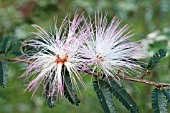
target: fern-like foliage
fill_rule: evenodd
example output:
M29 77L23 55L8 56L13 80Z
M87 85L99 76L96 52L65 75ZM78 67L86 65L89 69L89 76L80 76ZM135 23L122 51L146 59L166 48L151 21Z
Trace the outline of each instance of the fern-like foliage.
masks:
M138 113L138 108L136 104L133 100L132 98L123 87L122 87L113 79L112 78L104 80L106 81L107 85L109 88L109 89L116 98L121 102L123 106L125 106L127 110L131 111L131 113Z
M1 50L3 54L5 54L9 53L12 49L13 40L11 39L14 39L10 36L7 36L3 38L1 48L3 50Z
M64 94L67 99L74 105L78 106L80 102L80 101L75 93L75 90L74 92L72 84L69 73L67 70L67 69L64 68L62 72L63 77L64 81Z
M52 108L56 106L57 96L56 98L57 92L57 91L56 89L53 95L50 95L50 90L51 92L50 88L51 84L51 79L47 78L45 81L45 92L46 98L46 102L49 108Z
M19 56L23 54L18 50L20 50L21 42L21 40L18 40L15 36L11 35L6 35L8 36L5 36L1 38L0 39L0 54L5 54L6 55L10 53L14 55Z
M4 87L5 87L6 83L7 85L8 71L8 65L6 60L2 60L1 62L0 60L0 85Z
M99 101L101 106L102 106L104 112L107 113L116 113L113 99L112 94L110 91L108 86L106 82L102 80L97 80L93 82L94 90L95 90Z
M164 95L165 96L168 103L170 103L170 89L162 89L162 91Z
M153 68L160 60L161 59L166 56L166 52L167 53L164 49L159 49L158 52L153 55L153 58L152 56L147 67L148 70L154 69Z
M80 101L75 93L75 91L73 89L70 78L69 76L65 76L64 90L64 94L66 98L68 98L69 101L74 105L78 106L80 102Z
M162 91L156 88L155 88L152 93L152 108L154 113L168 113L166 106L166 100L164 95Z

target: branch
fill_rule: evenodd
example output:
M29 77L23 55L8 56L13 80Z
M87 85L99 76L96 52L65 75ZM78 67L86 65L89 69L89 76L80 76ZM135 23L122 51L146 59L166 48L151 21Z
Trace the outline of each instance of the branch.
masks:
M116 77L122 80L124 80L136 82L142 83L150 85L152 85L158 88L165 87L170 87L170 84L169 83L165 83L155 82L140 78L133 78L126 76L120 76L116 75ZM83 72L90 74L96 77L98 76L98 74L93 72L94 71L88 70L84 70Z
M21 62L31 64L31 61L25 60L26 59L14 58L0 58L0 61L4 60L17 62Z
M170 87L170 84L166 83L155 82L144 79L140 78L131 78L127 76L119 76L120 79L127 80L131 81L138 82L151 85L158 87L156 88L166 87Z
M170 87L170 84L166 83L155 82L140 78L133 78L126 76L118 76L121 80L125 80L130 81L142 83L150 85L152 85L158 88L165 87ZM14 58L6 58L4 59L8 61L21 62L31 64L31 61L25 60L26 59ZM94 71L89 70L85 70L82 72L86 72L85 73L93 75L95 77L99 76L97 74L97 73L92 72ZM0 61L5 60L2 58L0 58Z

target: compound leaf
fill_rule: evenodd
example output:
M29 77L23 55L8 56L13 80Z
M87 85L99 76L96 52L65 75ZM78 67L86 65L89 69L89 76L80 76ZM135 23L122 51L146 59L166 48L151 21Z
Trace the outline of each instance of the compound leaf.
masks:
M0 60L0 85L4 87L5 87L6 83L7 85L8 72L8 68L7 61L6 60L2 60L1 62Z
M158 52L153 55L153 58L152 56L147 67L148 70L149 68L149 70L153 68L160 60L161 59L166 56L166 52L167 53L164 49L159 49Z
M154 113L168 113L166 106L166 100L164 95L163 92L156 88L152 91L152 108Z
M51 89L50 88L52 80L50 78L46 78L45 83L45 90L46 98L46 102L49 108L54 108L52 107L56 106L57 96L57 90L54 91L53 95L51 95Z
M70 76L68 71L66 71L68 70L63 68L62 75L64 79L64 94L67 99L74 105L78 106L80 102L80 101L75 93L75 90L74 92L73 88Z
M122 87L113 79L112 78L104 80L106 81L108 86L110 87L109 89L116 98L121 102L123 106L125 106L127 110L131 111L131 113L138 113L138 108L136 104L133 100L132 98L123 87Z
M170 103L170 89L162 89L162 91L164 95L165 96L168 103Z
M12 49L13 38L10 36L6 36L8 37L4 37L2 41L2 47L1 45L2 51L2 53L5 54L9 53Z
M93 82L94 90L95 90L99 101L101 106L102 106L104 112L107 113L116 113L115 108L114 102L113 99L112 94L109 89L109 87L108 87L106 82L101 80L97 80Z

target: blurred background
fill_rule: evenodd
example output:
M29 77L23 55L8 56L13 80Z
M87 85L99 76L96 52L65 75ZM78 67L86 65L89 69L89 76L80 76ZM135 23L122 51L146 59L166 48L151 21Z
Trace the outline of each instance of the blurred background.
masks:
M106 12L109 20L116 16L122 21L122 25L128 24L132 27L129 28L135 32L134 40L138 39L143 40L142 42L148 54L148 56L152 56L154 52L161 48L165 49L170 52L170 0L0 0L0 41L6 37L11 36L16 44L14 48L15 52L19 50L19 46L22 41L27 38L31 36L30 32L36 31L31 26L31 24L38 24L44 29L48 30L52 26L54 25L54 17L57 17L57 21L59 25L64 17L68 14L72 17L76 11L81 13L83 12L87 15L92 15L93 17L95 11ZM23 78L18 78L23 72L23 68L27 66L27 64L19 63L15 63L9 62L9 72L8 83L5 88L0 87L0 113L68 113L103 113L92 86L92 82L89 82L92 77L84 77L87 85L87 90L80 88L83 96L79 95L81 103L78 107L73 105L69 103L67 99L61 99L53 109L48 108L46 104L45 98L42 94L42 89L39 89L32 99L31 97L31 93L25 92L24 91L26 87L23 82ZM151 98L151 94L154 87L143 84L124 81L122 83L124 87L132 96L134 100L139 108L140 113L152 113ZM169 52L166 57L155 67L150 76L145 77L146 79L154 81L165 82L170 83L170 57ZM117 113L129 113L116 99L116 102ZM9 55L6 57L15 57L21 53L17 52L19 54ZM170 110L170 105L167 105L169 112ZM148 62L148 58L143 61Z

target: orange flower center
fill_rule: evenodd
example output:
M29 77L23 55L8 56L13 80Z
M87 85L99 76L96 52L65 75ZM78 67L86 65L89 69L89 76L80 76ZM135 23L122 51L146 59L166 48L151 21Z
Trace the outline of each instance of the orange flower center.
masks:
M99 61L103 61L103 56L99 53L100 54L96 55L96 59Z
M57 56L56 61L57 64L60 63L64 64L64 62L67 62L68 56L66 53L65 56L61 58L59 54L55 55Z

